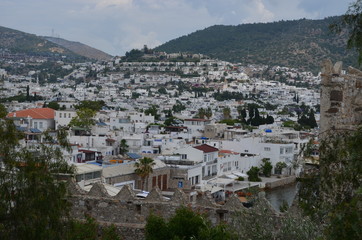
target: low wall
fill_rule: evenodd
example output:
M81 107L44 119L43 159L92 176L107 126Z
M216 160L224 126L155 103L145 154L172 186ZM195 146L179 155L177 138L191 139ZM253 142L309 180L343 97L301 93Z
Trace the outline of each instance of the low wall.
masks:
M278 215L270 204L264 197L260 197L254 204L252 210L244 207L236 195L231 196L224 205L216 204L209 194L199 194L196 198L196 202L190 202L188 196L182 190L177 189L171 199L167 200L162 196L161 191L157 188L152 189L148 196L144 199L136 198L134 192L128 186L124 186L116 196L110 196L107 192L102 184L98 183L94 184L90 191L86 192L80 189L78 185L73 182L69 184L68 193L68 200L71 204L71 216L80 220L85 220L86 216L92 217L103 226L114 224L117 228L117 230L124 240L129 240L144 239L144 229L147 217L152 213L167 219L174 215L175 211L182 206L187 206L198 212L202 213L215 225L221 222L225 222L232 223L235 213L248 214L259 209L264 213L268 212L274 216Z
M274 188L279 187L293 183L296 181L296 177L294 176L290 176L288 177L284 177L280 179L276 180L272 182L269 182L265 183L265 188L271 189Z

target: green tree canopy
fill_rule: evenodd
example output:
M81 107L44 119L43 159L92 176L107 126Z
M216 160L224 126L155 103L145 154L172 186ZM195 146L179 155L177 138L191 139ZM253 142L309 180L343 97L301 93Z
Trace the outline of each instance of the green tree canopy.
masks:
M73 170L63 158L60 147L53 145L39 144L37 151L31 151L23 147L18 144L19 134L16 130L14 124L10 120L0 121L0 159L3 165L0 169L0 239L62 239L66 232L65 227L69 210L69 206L68 202L64 200L66 193L66 182L59 180L60 174L72 174ZM50 140L50 136L45 134L43 139Z
M180 207L168 222L161 217L151 214L147 219L147 223L145 228L146 232L146 240L155 240L184 239L214 240L225 240L238 239L235 233L229 228L224 224L220 224L216 226L212 226L211 222L206 219L206 217L201 214L195 212L190 208L184 207Z
M82 109L87 108L85 109L90 109L97 112L97 111L101 110L104 105L105 107L105 102L101 100L102 101L98 101L84 100L86 101L82 101L77 105L75 107L77 110Z
M128 145L126 140L124 139L122 139L119 145L119 151L121 155L122 155L128 152L129 148L129 145Z
M4 105L0 103L0 118L5 118L6 117L8 113L7 110Z
M83 128L86 130L90 130L91 126L95 124L95 120L93 119L96 114L96 111L93 110L88 108L83 108L76 111L77 115L70 120L69 126L74 127L78 127Z

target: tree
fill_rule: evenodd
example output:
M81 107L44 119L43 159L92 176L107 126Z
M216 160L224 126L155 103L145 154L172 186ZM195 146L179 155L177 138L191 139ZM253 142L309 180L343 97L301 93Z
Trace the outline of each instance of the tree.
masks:
M205 115L209 120L212 116L212 111L210 107L208 107L205 111Z
M158 93L163 94L163 95L167 94L167 89L166 91L165 87L162 87L158 89Z
M230 119L231 117L230 112L231 114L231 111L229 107L224 107L223 110L223 119Z
M333 131L324 136L319 149L320 153L319 168L307 174L301 178L301 187L299 191L299 201L305 213L312 216L318 221L326 222L324 234L326 239L361 239L362 235L361 223L362 225L361 197L362 189L361 185L362 173L362 148L360 147L362 143L362 129L360 128L354 131Z
M308 115L308 123L311 128L313 128L318 127L315 117L314 110L312 109L310 109L310 111Z
M92 118L96 115L96 111L87 108L83 108L79 110L77 110L77 116L73 117L70 122L69 125L69 126L74 127L78 127L83 128L88 131L90 130L91 126L95 124L95 120Z
M151 214L147 219L145 230L146 240L156 240L181 239L220 240L224 240L237 239L236 234L228 226L224 224L220 224L216 226L212 226L211 222L206 219L206 217L199 213L194 212L191 208L181 207L176 210L176 213L172 216L168 222L167 222L161 217Z
M195 117L199 118L204 119L204 118L206 114L205 109L203 108L199 108L198 111L197 115Z
M128 145L126 140L124 139L122 139L119 146L119 152L122 156L123 155L128 152L129 148L129 145Z
M360 66L362 62L362 4L362 0L356 0L356 2L352 3L349 7L347 12L341 18L339 22L335 23L330 26L331 30L336 33L340 33L343 31L347 31L348 36L347 47L350 49L355 48L358 53L358 62Z
M8 113L7 110L4 105L0 103L0 119L3 118L5 118L6 117Z
M27 85L26 92L26 100L29 101L30 101L30 92L29 85Z
M63 158L61 151L61 146L57 146L53 144L40 143L36 151L27 149L19 145L18 141L21 136L16 130L15 126L11 120L0 121L0 159L2 163L2 168L0 168L0 239L62 239L67 231L65 227L67 221L69 210L69 203L64 200L66 195L66 182L58 178L64 174L72 174L73 170ZM50 136L45 133L43 139L49 141L54 142ZM63 143L59 136L65 136L64 132L57 136L59 142Z
M51 108L55 110L59 110L60 108L60 107L59 103L52 101L53 102L48 102L50 103L46 106L49 108Z
M159 120L160 115L158 114L158 110L156 105L152 105L152 106L147 109L146 109L144 113L147 115L149 115L149 114L155 117L156 120Z
M269 159L267 158L263 158L262 161L261 170L264 176L269 177L271 176L272 169L273 167Z
M155 164L154 160L151 158L145 157L143 158L138 160L134 165L136 169L135 168L135 173L142 178L142 185L141 187L143 191L145 187L146 178L147 179L149 175L150 174L153 172L153 167Z
M101 110L104 105L105 107L105 102L103 100L99 101L98 101L84 100L86 101L82 101L77 105L74 107L79 110L82 109L90 109L97 112L97 111Z
M258 182L262 181L261 180L259 176L260 169L258 167L252 166L254 167L250 167L252 168L247 172L248 178L249 181Z
M275 168L275 172L276 174L280 174L282 173L282 169L288 166L287 165L285 162L277 162Z

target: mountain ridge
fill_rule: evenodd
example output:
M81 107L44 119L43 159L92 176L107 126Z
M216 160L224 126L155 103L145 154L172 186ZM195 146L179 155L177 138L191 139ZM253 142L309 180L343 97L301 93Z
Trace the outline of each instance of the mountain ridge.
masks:
M101 51L84 44L78 42L74 42L63 39L59 39L48 37L43 37L17 30L1 26L0 27L0 52L3 52L13 54L25 54L31 56L56 57L67 56L70 60L83 61L87 59L104 60L109 60L112 56Z
M326 58L331 58L332 61L343 61L346 65L357 66L357 55L355 51L348 51L346 48L347 37L346 33L340 34L332 34L328 27L339 20L339 16L316 20L303 19L295 20L281 21L269 23L255 23L234 25L216 25L200 30L194 32L169 41L155 48L156 51L164 51L168 53L175 52L188 52L205 54L211 57L231 62L239 62L245 65L250 64L278 65L282 66L295 67L306 70L318 71L320 68L320 62Z
M112 56L102 51L79 42L73 41L68 40L56 37L45 36L41 37L48 40L52 42L80 55L93 59L100 60L109 60L113 57Z

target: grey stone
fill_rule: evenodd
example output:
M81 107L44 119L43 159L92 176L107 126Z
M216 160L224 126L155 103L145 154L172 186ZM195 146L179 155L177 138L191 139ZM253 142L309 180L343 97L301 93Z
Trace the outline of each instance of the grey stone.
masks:
M178 203L184 205L189 203L188 197L186 195L183 191L177 188L174 193L171 199L173 202Z
M131 201L135 199L135 194L134 192L129 185L124 185L120 191L119 193L113 198L118 199L122 201Z
M244 207L242 203L239 199L234 193L227 201L223 207L226 209L233 210L240 210L244 209Z
M107 192L103 184L96 182L98 183L94 183L88 194L88 196L99 197L110 197Z
M151 190L145 199L145 200L150 201L155 201L160 202L165 201L164 197L163 197L160 189L157 186Z
M342 70L342 65L343 65L342 61L339 61L335 63L333 67L333 74L337 74L340 75Z

